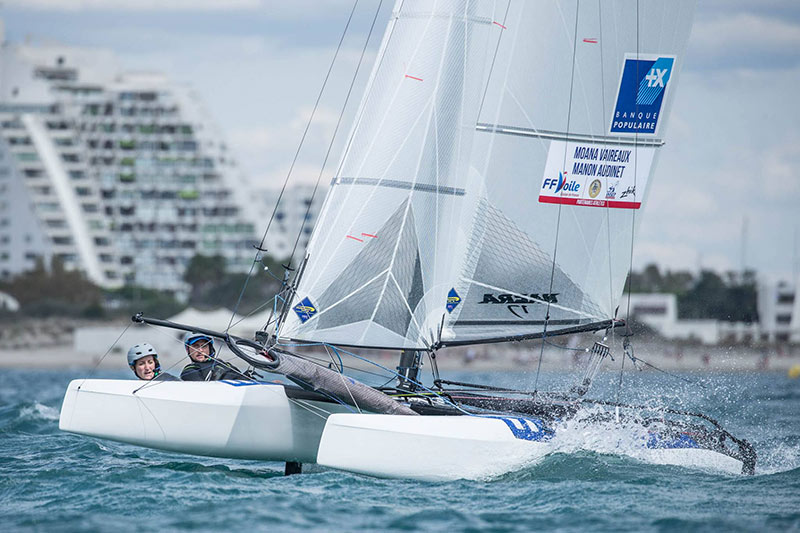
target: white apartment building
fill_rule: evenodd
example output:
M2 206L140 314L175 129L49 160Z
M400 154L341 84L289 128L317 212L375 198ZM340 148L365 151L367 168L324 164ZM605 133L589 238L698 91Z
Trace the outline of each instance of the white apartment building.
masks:
M239 171L219 133L191 89L171 83L164 75L149 73L119 73L114 56L107 51L61 46L39 46L4 43L0 49L0 157L0 275L7 277L31 267L37 257L61 256L68 268L82 269L93 282L106 287L128 284L180 292L187 290L181 276L194 254L223 255L230 270L246 271L253 259L254 228L233 199Z
M322 204L327 193L327 187L320 186L314 195L314 185L302 185L287 186L279 203L280 190L263 190L260 194L261 217L265 228L274 209L275 213L274 219L267 235L265 247L271 256L281 261L288 258L291 254L297 241L297 248L294 254L293 262L296 266L302 261L315 223L319 215Z
M74 123L65 115L63 106L49 90L53 80L68 80L77 78L77 70L65 65L63 56L58 56L52 67L37 62L28 48L4 44L0 49L0 183L0 278L33 268L38 257L48 261L54 256L59 257L68 269L82 269L93 283L108 287L119 286L120 279L108 224L104 219L97 188L88 171L86 156Z

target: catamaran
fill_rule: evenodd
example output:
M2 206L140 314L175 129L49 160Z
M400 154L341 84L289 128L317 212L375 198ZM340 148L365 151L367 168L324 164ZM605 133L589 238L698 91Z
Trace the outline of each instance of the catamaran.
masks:
M559 436L569 426L630 433L635 456L647 461L753 474L757 455L753 447L704 414L624 404L585 396L597 371L621 342L621 357L636 360L625 320L618 318L636 230L654 173L689 36L694 7L693 0L588 1L398 0L384 35L366 89L305 256L296 272L288 270L273 321L251 339L137 315L135 321L201 333L223 340L233 353L257 371L285 375L294 385L254 381L183 383L85 379L70 383L61 412L61 430L182 453L287 462L287 473L307 462L374 476L434 480L488 478L521 468L556 450ZM569 391L538 391L538 379L530 391L442 380L436 358L450 347L556 337L594 331L605 334L589 348L586 374ZM373 388L344 374L346 365L312 360L297 345L319 345L340 356L354 355L350 347L398 351L400 357L393 384ZM430 364L434 383L425 385L419 371L423 363Z

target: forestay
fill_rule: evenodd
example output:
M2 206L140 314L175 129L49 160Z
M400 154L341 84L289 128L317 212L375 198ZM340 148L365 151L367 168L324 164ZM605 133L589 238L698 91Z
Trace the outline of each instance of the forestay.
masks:
M592 1L483 2L451 1L399 1L388 27L340 167L335 176L309 248L309 260L281 332L281 337L360 346L425 349L437 346L539 336L597 324L614 317L629 264L633 234L652 176L691 23L694 1Z

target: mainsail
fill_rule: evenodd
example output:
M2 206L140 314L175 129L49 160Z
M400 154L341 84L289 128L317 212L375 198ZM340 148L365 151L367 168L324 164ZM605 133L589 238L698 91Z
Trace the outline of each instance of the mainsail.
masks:
M549 335L603 323L614 317L628 268L637 212L644 204L691 25L694 1L626 1L554 0L533 2L445 1L398 1L386 32L339 169L333 181L308 250L308 260L280 337L358 346L427 349L438 346Z

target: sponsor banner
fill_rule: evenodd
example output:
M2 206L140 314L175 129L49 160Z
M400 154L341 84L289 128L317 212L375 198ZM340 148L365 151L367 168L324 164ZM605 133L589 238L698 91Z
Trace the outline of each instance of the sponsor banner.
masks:
M610 126L610 133L637 134L655 135L657 129L662 107L675 63L675 56L644 55L626 54L621 72L619 88Z
M626 209L639 209L649 175L655 150L653 146L634 146L572 141L551 141L539 196L539 202L555 204Z

